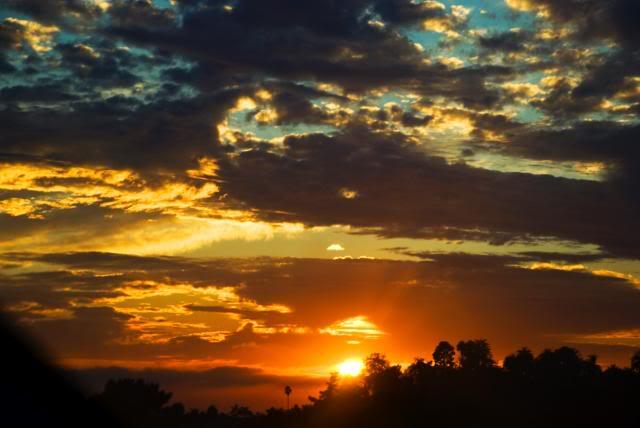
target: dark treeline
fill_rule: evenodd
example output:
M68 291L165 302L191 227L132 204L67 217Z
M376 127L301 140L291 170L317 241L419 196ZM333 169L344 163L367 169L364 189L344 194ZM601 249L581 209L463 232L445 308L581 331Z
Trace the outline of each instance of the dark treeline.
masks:
M406 368L391 364L382 354L372 354L366 361L366 368L362 376L353 382L341 382L337 375L332 375L325 389L316 397L309 397L310 404L288 410L273 408L256 414L246 407L234 406L227 412L221 412L213 406L204 411L188 410L180 403L170 403L171 394L161 390L158 385L139 380L125 379L109 381L102 393L90 398L89 403L107 409L126 426L167 428L228 427L471 427L640 427L640 350L634 355L628 368L612 366L604 369L598 365L595 356L582 357L576 349L565 347L544 351L536 356L529 350L524 348L505 358L501 367L495 363L488 343L484 339L459 342L455 348L445 341L438 344L429 362L419 357Z

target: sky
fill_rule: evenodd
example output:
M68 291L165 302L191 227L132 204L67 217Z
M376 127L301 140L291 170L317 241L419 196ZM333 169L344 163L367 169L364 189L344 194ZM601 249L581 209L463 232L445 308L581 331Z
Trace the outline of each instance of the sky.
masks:
M358 361L373 351L385 353L393 363L406 364L419 356L428 359L439 340L489 339L496 361L525 345L537 352L564 344L598 356L600 363L626 365L640 342L640 119L640 3L635 0L50 0L3 0L0 13L0 305L52 360L95 390L109 377L145 377L156 381L191 406L246 404L259 408L284 405L283 385L293 385L293 403L304 403L345 360Z

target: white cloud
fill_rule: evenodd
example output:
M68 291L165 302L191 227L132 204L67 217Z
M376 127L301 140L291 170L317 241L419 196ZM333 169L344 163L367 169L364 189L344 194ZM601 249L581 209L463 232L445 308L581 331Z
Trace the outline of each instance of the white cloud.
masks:
M343 251L346 249L340 244L337 243L329 245L326 249L328 251Z

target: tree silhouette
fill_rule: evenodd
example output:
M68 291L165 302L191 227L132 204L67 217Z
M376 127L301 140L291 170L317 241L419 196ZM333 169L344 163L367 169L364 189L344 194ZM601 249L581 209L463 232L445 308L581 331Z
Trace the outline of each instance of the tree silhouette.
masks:
M631 370L636 373L640 375L640 350L639 350L634 353L634 354L631 359Z
M369 394L374 395L384 391L392 394L401 376L401 367L398 365L391 365L385 355L377 353L369 355L365 362L365 375L364 380L365 388Z
M380 374L387 370L391 366L388 360L384 354L374 353L366 358L365 363L365 370L368 375L375 375Z
M503 364L504 369L509 372L520 375L528 375L532 373L534 366L534 355L528 348L524 347L519 350L514 354L511 354L505 357Z
M292 392L292 388L288 385L286 385L284 389L284 392L287 398L286 397L287 403L287 410L289 410L290 406L290 396Z
M582 359L577 349L564 346L554 350L546 349L536 357L536 366L537 370L558 378L574 378L585 375L592 375L600 371L594 356Z
M414 362L408 366L405 372L405 376L410 379L413 384L418 385L428 381L429 376L434 367L431 361L427 363L423 358L415 358Z
M453 368L455 365L455 350L453 346L449 342L445 341L440 341L436 347L432 355L434 361L434 365L439 368Z
M158 418L164 406L168 403L171 398L172 394L164 391L160 389L158 384L146 382L141 379L123 379L119 380L109 380L106 384L103 392L93 398L99 403L112 411L124 424L132 426L143 426ZM175 408L171 411L174 413L180 409ZM182 411L184 414L184 407Z
M229 414L231 417L243 419L245 418L249 418L253 416L253 413L248 407L239 405L238 404L234 404L231 408Z
M478 339L476 340L460 341L456 348L459 353L459 363L461 368L474 370L493 367L495 363L493 359L490 347L486 339Z
M491 427L548 428L636 428L640 427L640 351L635 353L628 368L612 366L602 370L595 356L582 357L576 348L564 347L544 350L536 356L525 347L507 356L502 367L495 366L489 344L484 340L467 340L457 344L460 365L444 370L419 357L405 369L393 364L382 354L372 354L367 358L365 376L346 383L334 373L317 398L310 397L310 403L289 409L271 408L263 412L254 412L242 405L233 405L226 414L211 406L205 411L187 409L180 402L170 402L171 393L163 391L157 384L133 379L109 380L101 393L88 399L79 395L72 399L63 386L45 375L40 375L38 384L31 382L22 385L13 374L21 362L14 357L5 378L14 379L4 388L0 388L0 402L3 406L2 426L87 426L101 428L326 428L441 427L446 428ZM26 387L39 394L44 391L47 400L30 398ZM446 350L444 361L450 361L451 349ZM284 391L288 397L293 390L287 385ZM29 363L31 372L43 373ZM42 412L42 417L29 415Z

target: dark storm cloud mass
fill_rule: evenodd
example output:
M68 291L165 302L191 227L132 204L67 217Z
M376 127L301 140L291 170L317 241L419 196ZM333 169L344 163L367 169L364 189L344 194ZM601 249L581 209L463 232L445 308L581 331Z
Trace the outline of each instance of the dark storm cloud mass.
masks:
M170 9L160 9L155 7L151 1L141 0L117 0L109 7L108 12L114 24L120 26L138 26L155 28L168 27L175 21L176 17L175 13Z
M444 228L504 232L517 236L529 234L543 236L548 235L570 240L596 243L611 251L637 257L635 239L628 231L637 229L638 207L608 184L515 173L504 173L472 168L463 164L448 164L443 159L426 156L400 135L379 135L358 127L334 136L315 134L285 137L282 154L257 150L239 154L232 163L222 168L228 181L224 186L230 195L255 207L274 219L301 221L316 225L344 223L367 228L380 228L380 233L389 236L429 236L429 229ZM358 197L348 200L339 193L343 187L358 191ZM315 198L304 198L311 193Z
M636 190L640 180L637 166L640 161L640 148L637 143L640 139L640 127L636 125L630 125L604 121L591 121L577 123L571 128L529 130L515 135L511 144L500 148L507 152L519 156L536 159L563 161L601 162L607 167L608 184L616 189L620 189L626 196L623 202L633 210L637 209L638 203Z
M197 165L197 159L216 152L214 123L235 100L234 94L223 93L215 97L167 102L132 107L129 103L117 97L110 98L102 102L81 104L76 111L53 111L49 109L35 109L26 111L10 108L0 111L1 122L8 124L0 138L3 153L30 154L80 164L89 164L116 167L127 167L139 170L155 168L184 170ZM29 93L30 97L42 97L46 93ZM16 88L9 88L9 93L17 94L21 92ZM63 97L61 93L51 92L52 96Z
M271 75L287 79L311 79L339 84L348 90L361 92L372 88L392 86L416 90L433 95L444 94L470 105L490 105L494 96L484 85L484 79L507 75L509 70L502 67L481 67L451 72L441 65L430 65L423 62L423 56L409 40L394 30L395 25L410 25L431 17L444 17L444 10L403 0L374 2L351 0L342 2L322 1L308 4L287 0L268 2L245 0L234 4L231 10L226 10L220 2L206 2L200 7L187 8L181 26L166 30L142 28L138 25L114 25L105 31L114 36L150 47L160 47L176 54L184 55L206 67L222 79L249 80ZM370 23L378 17L391 24L391 28L381 27Z
M531 0L528 3L545 7L550 11L552 19L561 24L576 24L578 31L577 35L582 39L605 38L612 38L624 44L633 44L638 42L640 37L635 20L640 13L640 5L633 0Z
M541 159L592 161L617 162L622 163L636 159L640 156L640 148L637 143L640 133L640 125L625 125L613 122L601 122L591 121L577 124L573 127L564 129L540 130L527 132L517 137L513 143L506 146L506 149L529 157Z

